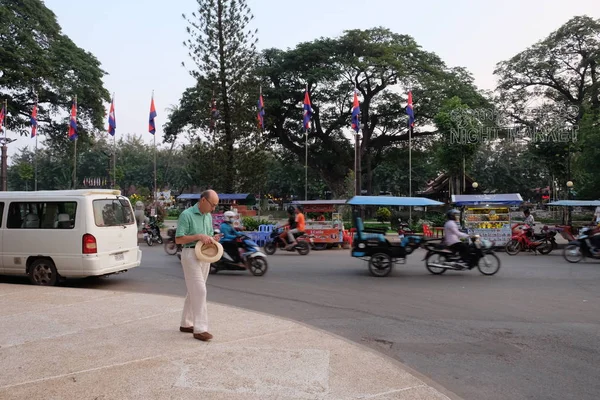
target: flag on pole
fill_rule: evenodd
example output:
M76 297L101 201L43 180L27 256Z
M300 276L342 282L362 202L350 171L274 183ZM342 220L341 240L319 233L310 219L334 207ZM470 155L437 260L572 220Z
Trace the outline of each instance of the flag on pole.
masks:
M4 104L2 104L2 108L0 110L0 130L1 132L4 120L6 113L6 109Z
M304 104L304 111L303 126L305 131L307 132L310 128L310 122L312 117L313 111L312 109L308 91L308 85L305 91Z
M360 108L356 88L354 91L353 103L352 112L352 121L351 119L352 129L357 133L359 132L360 126L359 118L360 112Z
M37 131L37 124L38 126L37 119L38 107L37 100L33 108L31 115L30 122L31 120L31 138L32 138L36 137Z
M78 135L77 134L77 108L76 99L74 99L72 103L71 113L70 117L68 133L69 140L73 141L77 139Z
M116 127L116 121L114 107L114 94L113 96L109 112L108 121L108 133L113 136L115 135ZM150 123L153 124L153 121Z
M155 123L154 119L155 119L157 115L155 107L153 95L152 95L150 108L149 119L149 132L154 135L156 131Z
M262 89L261 89L257 106L258 106L258 111L257 115L258 125L259 129L264 129L264 117L265 113L264 108L264 103L262 93Z
M406 110L406 114L409 116L408 125L409 128L413 128L415 119L414 114L413 106L412 93L413 92L409 91L408 94L407 106L405 110Z

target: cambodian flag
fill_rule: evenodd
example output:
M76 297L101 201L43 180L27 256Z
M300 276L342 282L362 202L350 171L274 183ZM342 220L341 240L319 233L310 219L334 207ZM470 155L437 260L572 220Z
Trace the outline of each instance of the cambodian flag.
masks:
M414 123L415 119L414 114L412 97L412 93L410 90L408 93L408 97L406 110L406 114L409 116L408 125L410 128L414 127Z
M313 110L312 112L311 104L308 91L308 87L305 92L304 105L304 111L303 126L306 132L310 129L310 123L312 116Z
M149 132L154 135L156 131L154 118L155 119L157 115L156 111L153 96L151 100L149 119Z
M31 120L31 136L32 138L36 137L37 131L37 124L38 126L37 119L38 107L37 103L36 103L33 108L31 115L30 122Z
M0 110L0 131L1 131L4 120L6 114L6 110L4 104Z
M261 93L259 97L258 103L257 106L258 108L257 117L259 129L264 129L264 117L265 113L264 108L264 103L263 98Z
M359 117L360 113L360 108L357 93L355 89L354 94L353 100L352 117L352 129L354 129L358 134L360 127Z
M109 126L108 127L108 133L113 136L115 135L116 127L116 120L114 108L114 95L113 97L109 111L108 122Z
M68 136L71 141L72 141L76 140L78 136L77 133L77 109L76 100L73 100L70 118L69 125Z

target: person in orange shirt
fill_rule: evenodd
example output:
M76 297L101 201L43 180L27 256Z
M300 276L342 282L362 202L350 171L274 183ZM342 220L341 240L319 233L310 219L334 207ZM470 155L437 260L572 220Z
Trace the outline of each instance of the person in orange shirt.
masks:
M289 243L286 249L292 249L297 245L297 241L294 237L294 233L304 232L305 228L305 218L302 212L303 210L302 206L297 206L295 211L296 215L295 220L297 226L293 229L288 230L288 235Z

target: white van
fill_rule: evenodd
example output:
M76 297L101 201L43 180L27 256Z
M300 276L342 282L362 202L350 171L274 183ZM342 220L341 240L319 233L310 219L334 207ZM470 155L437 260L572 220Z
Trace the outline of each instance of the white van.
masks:
M117 190L95 189L79 190L20 192L0 192L0 275L28 275L32 283L38 285L55 285L60 278L98 276L122 272L141 265L141 251L138 246L137 227L130 201Z

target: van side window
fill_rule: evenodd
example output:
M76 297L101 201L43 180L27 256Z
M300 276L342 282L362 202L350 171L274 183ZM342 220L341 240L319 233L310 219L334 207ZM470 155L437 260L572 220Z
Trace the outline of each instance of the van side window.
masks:
M95 223L97 227L105 227L126 225L130 225L135 223L134 215L131 207L128 203L124 204L117 199L102 199L102 200L93 200L93 208Z
M4 202L0 202L0 227L2 227L3 218L4 206Z
M77 204L76 202L11 202L9 208L7 222L7 228L12 229L73 229L75 224L75 219Z

